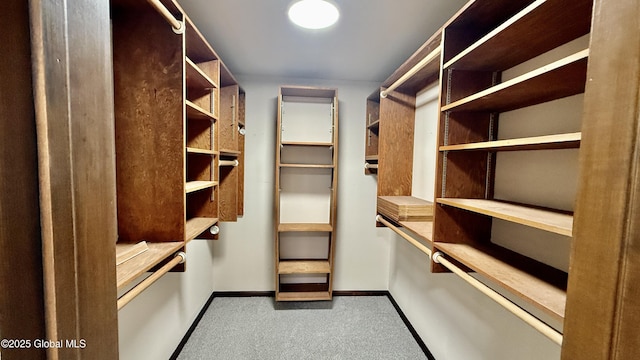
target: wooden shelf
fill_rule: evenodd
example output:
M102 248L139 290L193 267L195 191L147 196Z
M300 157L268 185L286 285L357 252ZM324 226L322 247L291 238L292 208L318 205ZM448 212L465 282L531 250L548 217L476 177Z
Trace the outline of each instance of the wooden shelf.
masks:
M186 229L185 240L190 241L194 239L219 221L217 218L196 217L186 220Z
M330 164L280 164L280 167L287 168L310 168L325 169L329 169L334 168L334 166Z
M276 295L276 301L311 301L315 300L320 301L326 300L327 301L332 299L330 292L326 291L322 291L318 292L278 292Z
M439 250L513 293L558 321L562 322L564 315L566 296L567 274L561 271L506 249L492 245L487 246L436 242L435 247Z
M512 139L473 143L442 146L438 149L441 151L470 151L475 150L498 151L542 150L561 149L580 148L581 132L575 133L571 133Z
M190 88L209 89L218 87L214 80L213 80L207 75L192 61L188 57L184 59L186 64L187 64L186 69L187 87Z
M378 213L397 222L400 221L431 221L433 218L433 203L429 202L425 200L410 196L378 196L377 201L377 209Z
M218 183L214 181L190 181L185 184L185 191L186 193L190 193L201 190L214 187L218 185Z
M190 154L209 155L211 155L212 156L217 154L218 152L213 150L196 148L192 147L187 147L187 153Z
M216 120L216 117L210 112L204 109L199 106L188 100L185 100L186 110L188 119L207 120Z
M502 202L493 200L473 199L438 198L437 203L454 207L516 223L562 235L572 237L573 216L549 210L545 210Z
M329 261L325 260L280 260L278 266L278 274L327 274L331 273Z
M399 224L403 227L419 237L421 239L431 243L433 242L433 221L400 221Z
M473 44L444 64L444 68L496 71L505 70L588 33L590 29L591 5L589 1L546 0L548 1L536 1ZM511 45L522 42L522 34L527 34L526 45L515 48ZM545 24L541 26L535 24Z
M147 242L148 250L136 256L116 267L117 277L117 289L120 290L137 278L174 254L184 246L184 242L175 242L153 243ZM120 246L129 245L131 244L116 244L116 247Z
M312 146L329 147L333 146L333 143L329 142L330 143L324 142L300 142L284 141L280 144L286 146Z
M533 105L573 95L584 92L586 77L587 62L589 50L587 49L537 69L515 78L442 107L441 111L485 111L502 112Z
M365 161L369 162L370 161L375 161L377 162L379 158L379 156L377 155L367 155L369 156L365 156Z
M330 232L334 230L331 224L313 223L280 223L278 226L278 232Z
M221 156L230 157L236 157L241 154L241 151L237 150L225 149L220 149L219 152Z

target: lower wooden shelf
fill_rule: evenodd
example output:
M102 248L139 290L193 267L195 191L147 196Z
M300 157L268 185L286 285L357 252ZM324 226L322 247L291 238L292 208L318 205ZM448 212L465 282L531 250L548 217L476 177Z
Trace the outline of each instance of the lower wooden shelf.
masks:
M205 189L214 187L218 185L218 183L214 181L190 181L185 184L185 193L189 193Z
M494 245L475 245L435 242L433 247L499 285L561 323L564 318L566 297L567 274L559 270L507 249Z
M278 225L278 232L330 232L334 230L331 224L317 223L282 223Z
M328 291L321 291L319 292L278 292L276 295L276 301L309 301L318 300L316 301L331 300L333 295Z
M117 277L117 289L120 290L135 279L151 269L166 259L170 257L179 250L184 247L184 242L175 242L153 243L147 242L148 250L132 258L116 267ZM124 245L130 246L130 244L116 244L116 248L126 246Z
M325 260L280 260L278 264L278 274L328 274L331 272L330 265L329 261Z
M218 222L218 218L199 217L195 217L187 220L186 222L185 241L188 241L192 240Z
M400 221L399 224L404 228L416 235L421 239L426 241L430 243L433 241L433 221L424 221L420 222L416 221Z

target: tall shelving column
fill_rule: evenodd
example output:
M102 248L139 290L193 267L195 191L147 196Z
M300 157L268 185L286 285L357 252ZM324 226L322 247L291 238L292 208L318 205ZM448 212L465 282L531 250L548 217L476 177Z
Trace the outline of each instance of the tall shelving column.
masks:
M278 100L275 185L275 209L274 216L276 301L288 301L331 300L333 276L336 227L338 152L338 106L337 89L283 86L280 90Z

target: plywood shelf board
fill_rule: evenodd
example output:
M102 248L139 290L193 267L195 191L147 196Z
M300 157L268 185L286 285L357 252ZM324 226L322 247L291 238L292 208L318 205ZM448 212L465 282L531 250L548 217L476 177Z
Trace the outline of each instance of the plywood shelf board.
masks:
M500 151L542 150L580 148L581 132L570 133L541 136L522 138L463 144L440 146L439 151L466 151L477 150Z
M135 244L117 244L116 249L116 266L117 266L130 260L136 256L141 254L149 249L149 248L145 240L140 242Z
M207 149L203 149L191 147L187 147L187 153L191 154L208 155L216 155L217 153L216 151Z
M566 300L566 292L567 274L563 272L511 251L495 246L486 246L436 242L434 246L439 250L484 276L503 287L560 322L563 320Z
M187 87L190 88L209 89L218 87L214 80L204 73L204 71L196 64L187 57L185 61L187 65L186 68L186 73Z
M213 181L190 181L185 184L185 193L189 193L205 189L210 188L217 186L217 182Z
M143 274L174 254L184 246L184 242L175 242L153 243L147 242L148 250L116 267L117 277L117 287L119 291L121 289ZM116 248L122 245L120 244L116 244Z
M284 164L282 163L278 166L282 167L291 168L312 168L325 169L329 169L334 168L334 166L330 164Z
M433 219L433 203L429 202L425 200L410 196L378 196L377 207L377 212L397 222L400 221L429 221Z
M485 111L504 112L553 100L577 94L584 92L586 77L587 62L589 50L587 49L577 53L487 89L466 97L442 107L441 111Z
M329 232L333 231L333 227L331 224L315 223L280 223L278 226L278 232Z
M400 221L399 224L400 225L411 232L416 235L421 239L426 241L430 243L433 242L433 221Z
M281 291L276 294L276 301L311 301L315 300L320 301L327 301L332 299L331 293L327 291L315 292L283 292Z
M213 113L204 109L201 107L186 99L185 101L187 116L189 119L206 120L215 120L216 118Z
M241 151L237 150L225 149L220 149L219 152L221 156L230 157L237 157L240 153L241 155Z
M196 217L186 220L186 229L185 240L188 241L192 240L218 222L218 218Z
M505 70L588 33L590 29L591 5L589 1L537 0L527 7L444 64L444 68L496 71ZM522 41L523 34L527 34L526 46L512 46ZM542 27L536 24L545 24Z
M280 143L285 146L311 146L330 147L334 145L334 144L330 142L298 142L288 141L284 141Z
M331 273L331 270L329 261L323 260L280 260L278 266L278 274L327 274Z
M365 156L365 161L378 161L379 157L378 155L369 155Z
M568 214L508 203L494 200L474 199L438 198L437 203L454 207L508 221L558 234L571 237L572 235L573 216Z

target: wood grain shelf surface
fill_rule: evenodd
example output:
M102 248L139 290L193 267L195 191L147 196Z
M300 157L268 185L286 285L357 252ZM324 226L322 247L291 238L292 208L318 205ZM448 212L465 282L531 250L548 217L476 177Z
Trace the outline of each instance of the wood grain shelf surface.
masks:
M567 274L561 271L506 249L496 246L487 246L436 242L434 246L445 254L452 257L466 266L493 281L558 321L562 321L564 317L566 297Z
M188 100L185 101L187 116L189 119L204 120L216 120L214 114L208 111Z
M399 224L404 228L408 230L412 233L416 235L421 239L431 243L433 242L433 221L400 221Z
M196 64L187 57L185 58L186 66L186 83L188 88L209 89L218 87L216 83L209 76L205 74L203 70Z
M227 149L221 149L220 148L219 153L221 156L230 157L236 157L241 154L241 151L237 150Z
M482 142L463 144L440 146L439 151L467 151L476 150L499 151L545 150L579 148L581 139L581 132L570 133L531 137Z
M135 279L174 254L184 246L184 242L173 242L153 243L147 242L148 250L140 254L121 264L116 267L117 275L117 289L120 290ZM116 244L116 249L120 246L130 245L128 244Z
M218 183L214 181L190 181L185 184L185 193L189 193L205 189L214 187L218 185Z
M331 224L315 223L280 223L278 226L278 232L330 232L334 230Z
M187 147L187 153L190 154L209 155L215 155L219 152L213 150L197 148L193 147Z
M331 273L330 265L329 261L325 260L280 260L278 264L278 274L327 274Z
M427 201L416 197L408 196L378 196L377 201L377 212L397 222L400 221L431 221L433 218L433 203Z
M332 142L302 142L288 141L284 141L280 143L285 146L313 146L326 147L330 147L334 145Z
M278 166L285 168L310 168L325 169L329 169L334 168L334 165L328 164L294 164L288 163L286 164L282 163Z
M441 108L442 111L485 111L504 112L553 100L577 94L584 92L586 79L587 60L590 50L586 49L552 63L539 68L507 81L456 101Z
M379 155L369 155L365 156L365 161L378 161L379 157Z
M186 221L186 226L185 241L189 241L194 239L212 226L218 222L218 218L200 217L194 217Z
M572 236L573 216L568 214L508 203L494 200L476 199L438 198L437 203L462 209L516 223L535 228L570 237Z
M315 300L322 301L327 301L332 299L331 293L327 291L313 292L283 292L281 291L276 293L276 301L311 301Z
M581 36L588 33L590 28L591 10L590 1L538 0L527 7L444 64L444 69L448 68L491 71L499 71L507 69ZM522 34L527 34L526 45L515 47L512 45L522 42ZM536 24L545 24L542 27Z

